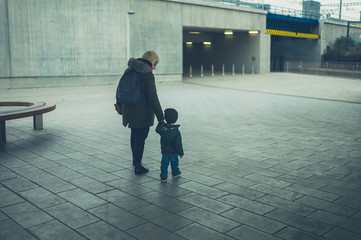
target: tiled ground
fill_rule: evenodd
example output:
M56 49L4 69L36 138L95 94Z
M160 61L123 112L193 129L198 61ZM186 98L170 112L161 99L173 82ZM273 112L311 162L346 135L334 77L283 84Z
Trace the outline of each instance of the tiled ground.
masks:
M148 175L134 176L129 147L129 130L121 126L121 119L113 108L115 86L102 86L36 89L0 90L1 100L43 100L55 102L58 109L44 115L44 131L32 131L32 118L7 121L7 144L0 147L0 239L42 239L46 240L67 239L146 239L197 239L291 240L296 239L318 240L361 239L361 104L342 101L316 99L317 96L299 97L287 95L288 91L276 94L245 90L233 78L234 89L222 87L219 80L217 87L198 84L208 82L204 78L204 82L158 83L158 92L163 108L173 107L178 110L184 144L185 155L180 164L182 177L163 183L159 182L160 153L159 138L152 127L146 146L143 163L151 169ZM299 83L305 75L270 74L271 78L297 78ZM257 81L270 81L267 75L256 76ZM337 79L346 85L350 80ZM325 83L324 92L330 90ZM242 83L242 75L236 78ZM315 81L326 80L318 77ZM276 89L283 89L281 84Z

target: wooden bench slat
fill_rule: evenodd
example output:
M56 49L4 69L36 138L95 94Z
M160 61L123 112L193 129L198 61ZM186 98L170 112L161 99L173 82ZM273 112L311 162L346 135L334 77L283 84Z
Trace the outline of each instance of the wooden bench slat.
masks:
M45 113L49 112L57 108L55 104L37 103L39 104L35 104L30 107L26 109L17 110L9 111L0 111L0 121L12 120L13 119L28 117Z
M6 129L5 121L10 120L27 117L33 116L33 125L34 129L39 129L37 130L43 129L43 121L42 114L49 112L56 109L56 105L43 102L34 102L36 103L28 102L0 102L0 107L4 106L25 107L20 109L2 110L0 108L0 143L6 143Z

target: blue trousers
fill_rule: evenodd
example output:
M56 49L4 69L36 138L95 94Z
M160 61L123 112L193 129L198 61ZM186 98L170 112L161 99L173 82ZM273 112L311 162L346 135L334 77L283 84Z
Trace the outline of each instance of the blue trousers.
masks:
M162 154L161 167L161 175L166 176L168 175L168 171L169 163L171 164L172 174L173 175L177 174L179 171L179 161L178 154Z

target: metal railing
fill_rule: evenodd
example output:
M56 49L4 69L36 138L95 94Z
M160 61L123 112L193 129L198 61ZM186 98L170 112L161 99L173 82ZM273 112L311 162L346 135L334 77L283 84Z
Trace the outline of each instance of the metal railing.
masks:
M260 3L256 0L252 1L248 0L239 1L241 0L202 0L202 1L218 3L235 6L244 6L258 9L262 9L268 11L269 13L288 16L296 17L301 18L312 19L317 20L321 18L325 18L319 13L309 12L305 11L292 9L290 8L280 7L268 4L264 4Z
M208 77L232 75L240 74L244 75L245 74L255 74L256 70L256 68L254 64L249 65L243 64L198 64L196 65L192 65L184 66L183 73L184 76L189 77Z
M328 61L322 62L317 62L295 61L285 61L284 63L283 70L286 72L304 73L308 74L325 75L340 76L356 78L361 79L361 62L332 62Z
M287 8L269 5L264 5L264 10L266 10L270 13L279 15L295 17L300 18L310 19L317 20L324 17L319 13L318 13L307 11L298 10Z

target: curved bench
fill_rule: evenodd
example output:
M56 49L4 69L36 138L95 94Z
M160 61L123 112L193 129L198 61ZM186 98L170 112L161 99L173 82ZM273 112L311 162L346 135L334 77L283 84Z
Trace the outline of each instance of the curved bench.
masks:
M34 102L36 103L28 102L0 102L0 143L6 143L6 128L5 121L10 120L27 117L33 116L33 128L39 130L43 129L43 119L42 114L52 111L56 108L56 105L43 102Z

